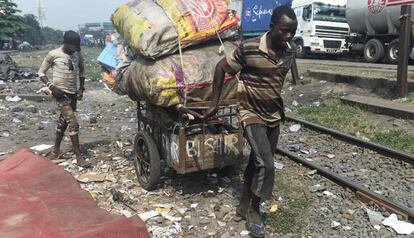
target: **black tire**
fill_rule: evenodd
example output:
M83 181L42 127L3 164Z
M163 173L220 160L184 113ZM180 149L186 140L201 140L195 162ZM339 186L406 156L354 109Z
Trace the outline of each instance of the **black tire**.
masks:
M385 52L385 48L383 44L380 40L376 39L370 39L366 44L364 50L364 57L368 63L375 63L382 62L384 58Z
M135 137L134 146L134 159L133 161L135 169L139 184L147 191L151 191L156 188L160 178L160 156L157 148L155 143L148 133L144 131L139 131Z
M388 63L393 64L397 64L398 62L399 44L399 39L393 39L395 40L391 41L387 48L386 55L386 59Z
M306 58L307 54L307 52L304 46L304 44L302 40L297 40L296 42L295 40L296 52L296 57L299 58Z

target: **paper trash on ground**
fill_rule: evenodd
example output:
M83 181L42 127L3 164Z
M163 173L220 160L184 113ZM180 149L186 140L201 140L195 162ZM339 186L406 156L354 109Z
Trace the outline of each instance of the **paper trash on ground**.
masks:
M6 96L6 101L11 102L18 102L22 100L19 96L15 95L17 96Z
M374 211L371 210L367 208L366 210L369 218L370 222L376 230L380 230L381 228L380 224L381 225L385 218L381 213Z
M144 222L147 221L147 220L160 215L159 214L159 213L155 211L147 211L149 212L145 212L138 215Z
M398 234L403 235L409 235L413 233L414 231L414 226L413 224L402 221L399 221L398 218L396 214L392 214L382 222L383 225L388 226L394 229Z
M291 132L297 132L301 129L301 125L300 124L297 124L290 126L289 129Z
M44 144L40 145L34 146L30 148L32 151L43 152L41 151L47 150L53 147L53 145L49 145Z

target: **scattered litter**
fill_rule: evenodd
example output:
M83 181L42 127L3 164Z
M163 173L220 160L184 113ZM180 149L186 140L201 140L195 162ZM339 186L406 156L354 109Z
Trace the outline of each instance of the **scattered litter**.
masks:
M278 206L279 205L275 204L271 206L273 207L270 208L270 213L274 213L278 210Z
M225 222L217 221L218 225L221 227L225 227L227 224Z
M341 226L341 223L334 221L332 221L331 226L331 228L337 228Z
M369 218L369 220L372 225L376 230L380 230L381 228L380 224L381 225L385 218L380 212L378 212L371 210L367 208L366 211Z
M282 170L284 167L284 165L280 163L276 162L274 162L274 165L275 169Z
M335 197L333 198L337 197L332 193L328 191L324 191L323 194L328 197Z
M324 80L321 80L320 83L323 84L328 82Z
M315 186L310 187L310 192L315 192L324 191L325 189L325 187L320 184L316 184L318 185L313 185Z
M413 224L402 221L399 221L397 216L396 214L392 214L382 222L383 225L388 226L394 229L397 233L397 234L404 235L409 235L413 233L414 231L414 226Z
M80 175L77 179L78 181L82 183L100 182L104 182L106 176L101 174L97 174L96 172L89 172L91 173L87 173Z
M13 120L13 123L19 124L23 122L21 120L17 118L13 118L12 122Z
M294 90L293 89L293 87L291 86L287 89L290 91Z
M0 85L5 84L7 84L2 80L0 80Z
M295 99L292 103L292 106L297 107L299 104Z
M10 136L10 133L6 132L3 132L0 136L1 137L6 137L6 138Z
M310 149L309 150L309 155L313 155L317 154L318 151L316 149L312 148Z
M183 219L180 217L175 217L167 214L162 216L172 222L179 222Z
M6 101L11 102L18 102L22 100L19 96L16 95L16 96L11 97L13 96L6 96Z
M245 230L244 230L240 232L240 236L243 237L247 236L251 233L249 231Z
M152 234L152 237L155 238L167 238L174 237L181 234L181 225L178 223L173 224L173 225L165 227L153 226L149 229Z
M198 207L198 203L193 203L195 204L191 204L190 207L194 209Z
M336 158L335 157L335 155L333 154L327 154L326 157L330 159Z
M171 204L157 204L153 206L157 207L162 208L172 209L173 207L173 205Z
M314 175L319 171L315 170L312 170L308 172L307 171L307 175Z
M123 210L122 213L125 217L129 218L133 216L135 215L130 212L131 211L125 210Z
M320 101L316 101L312 103L313 106L318 107L321 105Z
M159 213L155 211L147 211L149 212L145 212L138 215L144 222L147 221L147 220L160 215L159 214Z
M300 151L300 146L296 144L294 145L289 145L289 148L288 146L289 151L294 152L296 152Z
M303 94L299 94L299 97L303 97L305 95Z
M168 214L171 210L170 208L156 208L155 210L158 214L163 216Z
M347 231L352 230L352 227L348 226L343 226L342 229Z
M175 208L179 213L183 215L184 214L187 212L187 208L183 207L179 207Z
M348 209L343 216L345 218L349 220L353 220L354 218L354 216L355 210Z
M301 129L301 125L300 124L297 124L290 126L289 129L291 132L297 132Z
M30 148L33 151L41 152L49 149L53 147L53 145L50 145L42 144L40 145L34 146Z
M368 141L369 143L370 139L365 136L364 136L359 132L358 132L354 135L357 135L355 136L365 141Z

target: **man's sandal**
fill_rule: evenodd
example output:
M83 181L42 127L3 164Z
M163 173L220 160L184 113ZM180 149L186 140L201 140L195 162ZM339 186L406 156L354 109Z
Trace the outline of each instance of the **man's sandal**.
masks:
M246 228L250 233L251 236L257 238L264 238L265 236L265 226L262 220L260 223L261 224L258 224L250 222L249 215L247 215Z

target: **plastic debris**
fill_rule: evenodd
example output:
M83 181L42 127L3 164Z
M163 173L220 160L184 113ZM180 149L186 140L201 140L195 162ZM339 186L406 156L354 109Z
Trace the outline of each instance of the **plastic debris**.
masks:
M198 207L198 203L193 203L195 204L191 204L190 207L194 209Z
M274 162L274 165L275 169L280 170L282 170L284 167L284 165L280 163L276 162Z
M335 157L335 155L333 154L327 154L326 157L330 159L336 158Z
M34 146L30 148L32 151L41 152L49 149L53 147L53 145L50 145L42 144L40 145Z
M388 226L395 230L398 233L396 234L405 235L409 235L413 233L414 231L414 226L413 224L402 221L399 221L397 216L396 214L392 214L382 222L383 225Z
M300 124L297 124L290 126L289 129L291 132L297 132L301 129L301 125Z
M145 212L138 215L144 222L151 218L159 216L159 213L155 211L147 211L149 212Z
M295 99L292 103L292 106L296 107L300 105L299 104Z
M133 216L135 215L130 212L131 211L125 210L123 210L122 213L125 217L129 218Z
M320 101L316 101L312 103L313 106L318 107L321 105Z
M333 198L337 197L332 193L328 191L324 191L323 194L328 197L335 197Z
M279 205L275 204L271 206L273 207L270 208L270 213L274 213L278 210L278 206Z
M312 148L310 149L309 150L309 155L315 155L317 152L317 150L313 148Z
M366 210L369 218L370 222L376 230L380 230L382 222L385 218L381 213L374 211L371 210L367 208Z
M333 228L337 228L341 226L341 223L334 221L332 221L331 226Z
M21 120L17 118L13 118L12 122L13 120L13 123L19 124L23 122Z
M83 183L100 182L104 182L106 176L101 174L97 174L96 172L89 172L91 173L87 173L80 175L77 179L78 181Z
M247 236L251 233L249 231L245 230L244 230L240 232L240 236L243 237Z
M310 192L317 192L325 190L325 187L320 184L317 184L311 187L310 188Z
M1 137L6 137L6 138L10 136L10 133L6 132L3 132L0 136Z
M175 237L176 235L180 235L181 231L181 225L178 223L173 224L173 225L165 227L153 226L149 229L152 234L152 237L155 238L164 238Z
M6 96L6 101L11 102L18 102L22 100L19 96L15 95L17 96Z
M294 152L296 152L300 151L300 146L296 144L294 145L289 145L289 148L288 146L289 151Z

